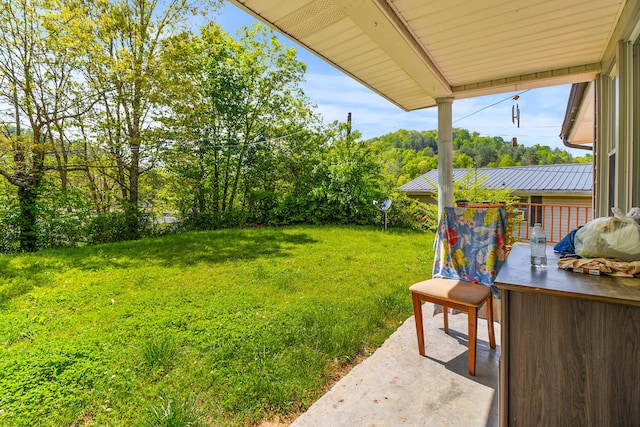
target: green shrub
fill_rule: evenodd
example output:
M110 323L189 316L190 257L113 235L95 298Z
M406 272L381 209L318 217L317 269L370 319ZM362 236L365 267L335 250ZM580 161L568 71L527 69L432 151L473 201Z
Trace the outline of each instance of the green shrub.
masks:
M60 213L59 215L48 218L39 218L38 225L38 248L40 249L77 246L87 242L85 229L86 219L84 213Z
M88 243L92 244L103 243L111 243L121 241L135 240L144 237L154 235L154 228L152 220L150 216L134 207L128 206L122 211L104 213L96 216L89 220L88 231Z
M242 211L236 210L238 211L226 212L193 212L188 214L180 223L180 228L185 231L205 231L229 228L241 227L247 224L247 213Z
M3 224L0 228L0 253L12 253L18 251L20 247L19 239L18 216L18 210L7 207L0 207L0 224Z
M424 230L428 228L429 223L434 220L433 213L429 211L429 205L409 197L403 192L394 192L390 197L393 203L387 213L388 227L394 227L407 228L415 230ZM384 214L381 214L381 218L380 222L384 224Z
M317 200L312 196L308 194L296 194L294 193L287 196L277 205L271 210L268 224L273 225L286 225L301 224L305 223L310 224L318 224L322 222L317 212L318 208Z

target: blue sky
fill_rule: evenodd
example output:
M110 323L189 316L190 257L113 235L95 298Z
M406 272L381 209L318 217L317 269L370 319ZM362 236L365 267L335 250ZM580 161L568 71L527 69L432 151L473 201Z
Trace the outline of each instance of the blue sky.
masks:
M281 36L282 43L296 47L299 59L308 64L303 89L327 124L335 120L346 121L348 112L352 113L353 128L359 130L366 139L403 129L419 131L437 129L437 108L407 112L401 109L285 37ZM512 97L519 92L457 100L453 104L453 126L467 129L486 136L500 136L507 140L517 136L519 145L530 146L537 144L564 149L575 155L584 155L587 151L570 149L562 145L559 135L566 108L570 84L526 91L517 101L511 101ZM230 3L226 3L214 20L225 30L234 36L238 27L255 23L255 19ZM511 120L512 106L517 103L520 109L521 119L519 129Z

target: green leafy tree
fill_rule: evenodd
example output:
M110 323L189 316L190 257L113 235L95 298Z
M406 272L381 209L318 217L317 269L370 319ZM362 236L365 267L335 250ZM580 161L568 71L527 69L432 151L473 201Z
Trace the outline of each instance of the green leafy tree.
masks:
M499 167L503 167L516 166L516 162L513 159L510 154L505 154L500 157L500 159L498 165Z
M257 25L242 29L236 41L214 24L201 29L201 37L183 35L173 38L168 52L173 62L173 77L169 77L167 86L173 88L172 117L164 121L170 146L163 157L168 167L190 191L184 192L181 208L186 215L211 215L215 218L228 217L242 211L243 216L264 218L264 212L274 208L283 191L292 188L284 177L286 173L299 174L301 160L305 152L313 153L315 141L310 130L317 121L309 102L299 86L304 76L305 65L296 58L295 50L281 45L276 36L263 26ZM283 162L292 169L281 168Z
M163 103L164 98L164 76L171 64L162 63L164 43L166 39L187 26L190 18L205 10L205 6L217 6L217 2L190 2L186 0L171 0L163 5L154 0L124 0L112 1L100 0L93 2L95 19L97 24L95 41L89 65L85 70L86 76L96 87L108 89L103 92L96 112L98 124L95 130L99 140L103 143L104 152L110 156L114 173L112 177L119 187L121 199L130 205L127 210L138 210L140 175L156 166L162 141L156 137L157 117L162 115L166 107Z
M453 158L453 167L456 168L469 168L474 166L474 160L472 157L465 153L456 153Z
M68 185L67 173L71 170L84 169L84 166L73 166L69 163L70 151L69 139L65 132L69 121L83 114L92 104L92 97L78 77L77 71L83 50L83 40L77 28L81 28L87 13L80 5L52 0L18 0L2 3L0 10L0 100L11 107L2 119L2 131L0 159L0 174L17 189L19 212L16 218L20 248L30 252L37 248L38 201L42 183L48 171L58 171L63 189Z
M481 145L477 147L476 152L475 158L477 167L482 167L490 165L491 163L495 163L498 159L498 157L496 149L490 145Z
M383 180L380 173L381 165L371 153L371 149L366 142L361 140L359 132L346 132L346 125L335 123L330 131L330 143L326 153L317 168L315 175L317 184L312 193L321 209L313 215L318 222L362 224L371 224L378 213L372 202L382 197L381 186Z

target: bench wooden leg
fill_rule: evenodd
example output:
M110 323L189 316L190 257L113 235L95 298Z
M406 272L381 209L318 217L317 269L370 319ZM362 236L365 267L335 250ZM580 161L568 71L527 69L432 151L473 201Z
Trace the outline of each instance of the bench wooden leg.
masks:
M425 356L424 333L423 326L422 305L418 295L412 292L412 298L414 313L418 345L419 349L419 353L421 356Z
M448 334L449 332L449 327L448 318L449 308L445 306L442 306L443 310L444 330L444 332Z
M478 307L469 307L468 316L468 351L469 359L468 357L469 372L471 376L475 376L476 349L477 327L477 323Z
M496 347L493 314L493 295L490 295L486 302L487 308L487 312L488 334L489 338L490 348L495 349Z

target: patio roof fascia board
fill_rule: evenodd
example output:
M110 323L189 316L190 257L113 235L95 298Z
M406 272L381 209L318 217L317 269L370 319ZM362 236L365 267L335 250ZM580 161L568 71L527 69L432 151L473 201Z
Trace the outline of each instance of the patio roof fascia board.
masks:
M564 119L561 128L560 138L564 140L568 138L575 122L575 120L583 100L585 89L589 82L583 82L581 83L577 83L572 85L570 92Z
M576 66L538 72L492 80L457 86L452 87L454 97L460 99L481 96L505 92L539 88L557 85L588 81L594 80L596 75L601 72L601 63L593 63Z

